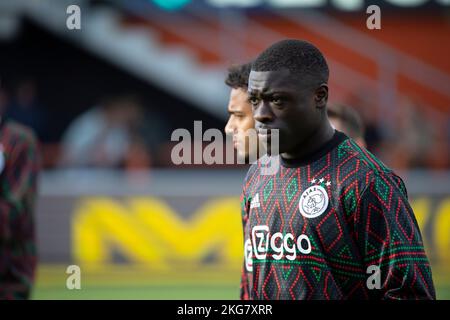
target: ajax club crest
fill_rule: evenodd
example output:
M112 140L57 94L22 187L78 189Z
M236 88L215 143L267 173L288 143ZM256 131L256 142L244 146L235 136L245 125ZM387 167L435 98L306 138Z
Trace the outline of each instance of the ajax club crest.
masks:
M325 188L320 185L314 185L305 190L300 197L299 206L300 213L307 218L314 218L319 216L326 211L329 203L329 199L328 194ZM328 182L325 184L328 186L332 183ZM311 182L315 184L315 179ZM320 182L324 181L322 178Z

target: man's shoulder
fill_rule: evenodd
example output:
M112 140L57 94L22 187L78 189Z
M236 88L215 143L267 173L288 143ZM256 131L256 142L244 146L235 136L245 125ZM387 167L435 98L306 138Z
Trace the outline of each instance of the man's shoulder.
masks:
M341 167L345 165L351 167L353 166L358 169L359 172L366 173L370 173L382 175L389 175L393 173L393 170L386 165L379 159L369 151L365 148L360 146L352 139L348 138L338 146L337 151L337 156L338 162Z
M270 156L266 154L262 156L256 161L250 164L250 166L247 172L246 179L256 174L259 175L275 175L278 173L279 167L279 157L277 156Z
M244 180L244 190L250 189L250 187L255 186L261 180L261 176L274 175L278 172L278 167L277 169L276 163L270 161L276 157L271 157L265 154L256 161L251 164L248 170Z
M399 188L401 192L406 194L406 189L403 180L389 167L369 151L363 147L359 146L356 142L349 138L338 146L337 155L340 169L346 168L349 174L353 171L358 177L361 184L360 186L361 190L368 187L372 184L376 183L385 184L390 187Z
M260 165L259 158L258 160L250 164L249 169L248 169L245 177L244 182L247 183L253 180L255 176L259 175L260 171Z

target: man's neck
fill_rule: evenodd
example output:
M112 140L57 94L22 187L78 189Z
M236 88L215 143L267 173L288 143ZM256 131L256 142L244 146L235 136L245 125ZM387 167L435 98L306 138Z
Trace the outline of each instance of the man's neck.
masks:
M331 125L328 120L328 119L322 123L311 135L299 144L295 150L281 154L281 157L285 159L296 159L303 158L309 155L322 148L322 146L332 139L335 132Z

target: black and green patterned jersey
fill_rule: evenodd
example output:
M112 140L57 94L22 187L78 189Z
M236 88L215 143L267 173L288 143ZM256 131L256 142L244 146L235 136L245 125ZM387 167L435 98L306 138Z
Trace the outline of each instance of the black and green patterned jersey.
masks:
M17 123L0 119L0 300L9 299L25 299L30 297L31 292L34 281L37 258L34 222L34 205L36 197L38 173L40 168L38 145L34 134L26 127Z
M413 212L408 202L406 189L402 180L379 160L341 132L336 131L332 139L318 151L304 159L288 160L278 157L279 165L275 174L263 174L261 160L251 166L245 179L242 197L245 259L241 278L241 299L436 299L430 266L424 250L421 234Z

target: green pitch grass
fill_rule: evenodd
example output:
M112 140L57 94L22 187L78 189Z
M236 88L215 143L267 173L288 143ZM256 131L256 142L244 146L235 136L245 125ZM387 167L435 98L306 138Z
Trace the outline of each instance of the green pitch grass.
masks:
M70 290L66 288L66 280L68 276L65 272L66 266L48 265L41 265L38 269L37 281L32 295L32 299L132 299L139 300L143 299L156 300L187 300L192 299L207 300L222 299L226 300L239 299L239 284L240 270L214 270L214 268L198 270L181 270L177 272L166 273L162 272L151 272L144 268L128 266L119 266L109 267L105 270L82 270L81 281L81 289Z
M240 274L238 270L218 270L214 268L207 270L200 270L182 271L175 273L157 273L133 267L115 267L102 271L96 270L82 271L80 290L70 290L66 288L66 280L68 276L65 272L65 266L56 266L44 265L39 267L36 285L33 294L33 299L84 299L88 300L95 299L109 299L158 300L190 300L194 299L205 300L226 300L239 299L239 280ZM446 271L437 269L433 271L438 299L450 300L450 279Z
M58 288L37 288L34 295L34 299L44 299L49 300L60 299L64 300L69 299L79 299L92 300L103 299L126 300L130 299L135 300L225 300L239 299L239 294L235 287L226 286L208 287L210 286L202 287L193 285L191 286L132 286L110 287L103 287L87 286L79 290L70 290Z

